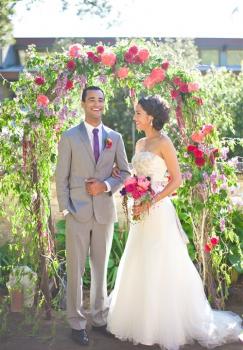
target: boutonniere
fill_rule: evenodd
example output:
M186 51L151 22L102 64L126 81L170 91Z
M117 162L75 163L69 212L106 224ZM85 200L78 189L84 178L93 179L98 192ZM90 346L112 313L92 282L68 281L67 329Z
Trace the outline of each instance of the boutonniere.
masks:
M105 148L110 149L112 146L112 140L110 138L106 138L105 141Z

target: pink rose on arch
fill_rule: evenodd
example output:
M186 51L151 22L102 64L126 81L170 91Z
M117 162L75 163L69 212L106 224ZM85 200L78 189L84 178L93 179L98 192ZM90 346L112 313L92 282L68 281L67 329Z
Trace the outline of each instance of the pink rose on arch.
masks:
M128 52L125 52L124 56L124 60L128 63L132 63L133 61L133 55Z
M151 79L156 83L158 83L164 80L165 78L165 71L161 68L160 67L156 68L152 69L152 70L150 74Z
M81 57L82 53L82 46L79 44L74 44L70 46L69 49L69 56L73 58L77 58Z
M113 66L116 62L116 55L113 53L103 53L101 56L101 62L105 65L109 66Z
M188 92L191 92L189 93L194 92L195 92L199 90L199 85L200 84L196 83L189 82L188 85Z
M191 135L191 139L195 142L200 143L203 141L205 135L201 132L196 132Z
M154 87L155 83L153 79L149 76L150 77L145 78L144 82L143 80L143 85L147 88L149 89L153 87Z
M204 154L202 151L197 148L196 147L193 151L193 153L196 159L197 158L202 158Z
M96 52L99 54L103 54L105 50L103 46L101 45L100 45L96 47Z
M212 236L210 239L211 244L214 246L218 244L220 239L219 238L218 236Z
M66 90L70 90L73 89L74 85L73 81L71 80L67 80L65 87Z
M208 125L204 125L202 129L202 132L205 136L212 132L212 131L214 128L214 126L210 124L206 124Z
M170 94L172 98L172 99L176 99L180 94L180 90L172 90L171 89Z
M71 60L70 59L67 63L67 65L66 65L68 70L72 71L76 68L76 64L75 61Z
M123 79L127 77L129 70L127 67L122 67L120 68L119 68L117 72L116 71L116 75L119 77L117 78Z
M148 59L150 55L149 51L146 49L141 49L140 51L139 49L138 55L140 59L142 62L143 63L148 60Z
M40 76L36 76L34 82L38 85L40 86L44 84L45 82L45 81L44 77Z
M177 76L173 78L173 81L175 85L180 86L181 86L182 82L180 78L181 77L177 77Z
M205 166L204 165L206 161L204 158L200 157L196 158L195 159L195 164L199 167Z
M189 92L189 88L187 83L181 83L180 86L180 88L179 88L182 93L188 93Z
M137 54L138 52L138 47L135 45L131 46L128 50L128 53L132 55L133 56Z
M47 96L45 95L41 94L37 96L37 104L42 107L46 107L49 103L49 100Z

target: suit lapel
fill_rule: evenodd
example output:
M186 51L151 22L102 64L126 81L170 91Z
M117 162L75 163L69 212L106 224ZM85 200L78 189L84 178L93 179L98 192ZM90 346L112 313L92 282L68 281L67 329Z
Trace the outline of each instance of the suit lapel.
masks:
M82 140L84 145L85 145L86 148L88 153L90 156L94 164L95 162L95 160L93 152L88 135L86 128L84 124L85 123L81 123L79 126L80 134Z
M102 159L105 153L106 149L106 141L108 137L109 133L108 134L108 130L103 124L102 129L102 144L101 151L97 164L98 165Z

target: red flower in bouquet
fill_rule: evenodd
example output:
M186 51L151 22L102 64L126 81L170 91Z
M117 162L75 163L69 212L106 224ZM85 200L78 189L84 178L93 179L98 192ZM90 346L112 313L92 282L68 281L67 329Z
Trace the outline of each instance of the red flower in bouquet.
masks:
M120 192L123 197L123 203L122 203L125 213L128 219L128 211L127 204L128 198L132 198L134 202L135 206L136 205L147 203L151 203L152 200L154 195L154 192L151 187L151 182L149 177L143 176L134 176L129 178L125 181L124 186ZM138 220L140 219L140 215L133 215L133 220Z
M132 55L133 56L137 54L138 52L138 47L135 45L131 46L128 50L128 53Z
M73 81L71 80L67 80L65 87L66 90L70 90L73 89L74 85Z
M143 63L149 59L150 54L148 50L146 49L141 49L140 51L139 49L138 55L142 63Z
M96 47L96 50L98 54L103 54L105 50L104 47L105 46L100 45Z
M161 66L163 68L161 69L167 70L168 69L170 65L169 61L164 61Z

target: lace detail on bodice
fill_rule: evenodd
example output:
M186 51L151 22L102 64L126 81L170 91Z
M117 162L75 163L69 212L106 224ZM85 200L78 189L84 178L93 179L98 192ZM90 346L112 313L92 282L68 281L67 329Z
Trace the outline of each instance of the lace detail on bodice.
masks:
M147 151L142 151L137 153L133 156L132 163L133 168L135 171L136 175L140 176L141 175L149 176L151 178L151 182L154 183L162 182L163 183L167 182L166 175L167 168L165 163L163 159L159 156L154 153Z

